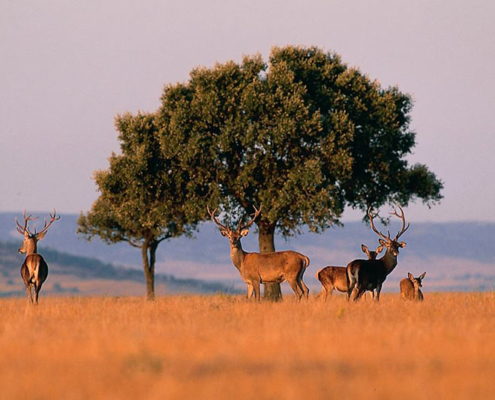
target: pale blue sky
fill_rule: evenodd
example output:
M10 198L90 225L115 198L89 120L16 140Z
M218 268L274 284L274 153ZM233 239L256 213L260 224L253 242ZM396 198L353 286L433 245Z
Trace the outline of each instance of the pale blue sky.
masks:
M118 113L157 110L163 85L187 80L189 72L196 66L241 59L243 54L261 53L265 59L273 45L315 45L340 54L345 62L360 69L386 86L395 85L413 96L412 127L417 133L417 146L409 161L426 163L445 183L444 201L430 210L420 204L407 207L407 215L411 221L495 220L495 2L488 0L472 1L446 0L318 1L308 0L244 1L213 0L139 1L0 0L0 211L48 211L56 207L60 213L87 211L97 196L92 176L94 170L106 168L108 156L119 148L112 120ZM346 219L356 218L358 214L346 213Z

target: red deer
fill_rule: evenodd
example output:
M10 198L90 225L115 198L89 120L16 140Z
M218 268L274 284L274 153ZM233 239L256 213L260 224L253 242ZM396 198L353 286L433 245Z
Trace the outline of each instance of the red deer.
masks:
M24 219L24 225L20 225L16 217L17 229L24 237L22 245L18 252L27 255L21 267L20 273L26 287L30 304L38 304L38 297L42 286L48 275L48 265L40 254L37 254L37 242L45 237L48 229L54 221L60 219L55 210L53 215L50 213L50 220L47 224L46 218L43 229L39 232L34 231L34 233L30 232L28 228L28 222L38 218L36 217L26 216L25 211L23 215Z
M325 302L330 294L332 297L332 291L337 290L343 293L347 293L348 289L348 281L346 267L338 266L328 266L316 272L316 278L319 280L323 287L320 295L324 295ZM367 254L369 260L375 260L378 254L382 252L383 246L379 246L375 251L370 251L366 245L362 244L362 251Z
M399 238L406 232L410 225L406 224L403 209L399 206L401 214L394 210L391 214L400 218L402 222L402 228L393 240L390 236L390 231L386 237L374 227L373 216L369 207L368 212L371 228L380 238L379 243L386 248L385 254L379 260L354 260L347 265L347 274L349 281L349 286L347 294L349 300L354 289L356 289L353 299L358 300L366 290L371 290L376 289L377 295L376 300L379 301L380 294L383 283L388 275L395 269L400 248L406 247L406 242L399 242Z
M427 273L425 272L419 276L415 278L411 273L408 273L408 278L402 279L400 282L400 295L401 299L408 300L414 300L423 301L423 295L420 289L422 286L422 281Z
M250 299L254 292L255 297L259 302L260 298L260 283L269 282L283 283L286 279L299 300L304 296L307 298L309 294L309 290L303 281L303 275L310 262L309 258L302 254L294 251L284 251L268 253L250 253L243 250L241 243L241 238L247 235L250 227L261 212L261 206L259 210L255 208L255 213L252 219L245 224L240 220L237 228L233 229L225 225L221 224L215 216L215 210L212 212L208 209L210 216L220 229L221 234L229 239L231 251L231 257L233 264L238 270L243 280L247 286L247 298Z

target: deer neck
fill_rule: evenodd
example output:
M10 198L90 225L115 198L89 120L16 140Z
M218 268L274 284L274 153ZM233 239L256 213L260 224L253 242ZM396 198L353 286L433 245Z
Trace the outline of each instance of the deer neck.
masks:
M388 248L384 255L380 260L381 260L385 268L386 272L387 275L391 273L393 271L397 264L397 256L392 255Z
M36 241L31 239L31 240L28 241L25 246L26 246L26 257L30 255L38 253L37 252L37 243Z
M235 245L231 245L231 258L233 263L236 268L240 271L242 263L244 259L246 253L243 250L240 241Z

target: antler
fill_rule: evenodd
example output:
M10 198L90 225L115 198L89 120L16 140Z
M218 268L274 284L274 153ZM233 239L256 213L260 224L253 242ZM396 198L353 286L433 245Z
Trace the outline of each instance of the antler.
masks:
M242 224L242 217L237 228L238 233L239 232L243 229L248 228L252 225L261 212L262 206L259 207L261 208L257 209L254 207L255 211L254 215L251 220L246 223L247 224ZM207 208L208 212L212 219L221 229L228 230L232 231L232 229L224 225L217 219L215 215L216 209L212 211L208 208L210 207L208 205Z
M53 216L50 212L50 221L47 225L47 221L45 217L44 222L44 226L42 230L38 233L38 235L46 233L46 232L53 222L60 219L60 214L58 217L56 214L56 209L54 209L54 213Z
M388 240L386 239L390 239L390 233L387 238L387 236L386 236L376 229L373 222L373 218L377 216L378 214L377 212L377 214L373 216L371 213L371 205L368 209L368 216L370 221L370 225L373 231L379 236L383 239Z
M24 210L23 213L24 222L24 226L20 225L20 224L17 219L17 217L15 217L15 221L17 225L17 231L23 235L25 235L26 231L29 235L32 235L27 226L28 222L34 220L38 218L39 217L32 217L32 215L30 215L26 217L26 210Z
M243 225L242 222L242 217L241 220L239 222L239 224L237 230L239 232L243 229L249 228L254 222L261 212L262 208L262 204L258 210L254 205L253 207L255 211L254 215L250 221Z
M400 216L394 208L394 212L389 213L398 217L402 220L402 227L400 231L398 233L395 238L395 240L398 240L403 233L409 228L410 224L409 222L406 227L405 216L405 215L403 210L400 205L397 204L397 206L400 210L401 212Z
M213 221L222 229L229 230L229 228L224 225L218 221L218 220L215 215L216 209L215 209L212 211L210 211L209 206L207 206L207 210Z

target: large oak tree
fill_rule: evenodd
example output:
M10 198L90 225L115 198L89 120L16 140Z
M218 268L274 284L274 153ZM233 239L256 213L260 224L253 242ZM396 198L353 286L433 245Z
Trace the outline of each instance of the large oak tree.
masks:
M221 203L228 212L240 215L253 212L253 206L263 205L264 212L258 222L260 252L275 251L274 236L276 230L286 237L298 233L304 224L316 233L337 222L346 205L364 210L370 206L378 207L388 202L398 202L403 205L417 198L430 205L441 198L442 183L424 164L409 165L406 158L415 145L415 134L409 128L412 99L395 87L385 88L355 68L348 67L337 54L325 52L315 47L286 47L273 49L266 64L259 55L244 57L241 63L229 62L209 68L195 68L186 83L165 86L162 98L162 104L157 114L164 157L176 157L182 168L190 172L190 188L210 186L211 203Z

